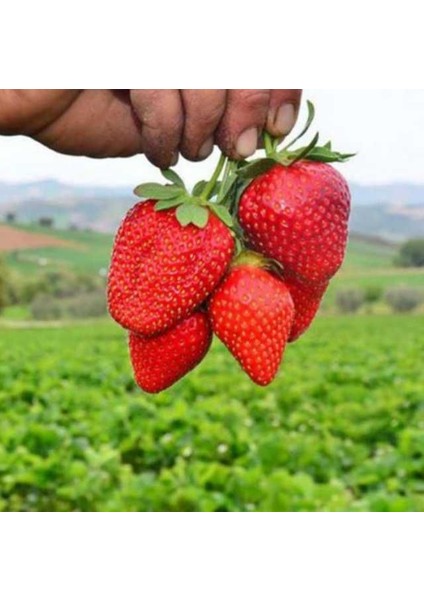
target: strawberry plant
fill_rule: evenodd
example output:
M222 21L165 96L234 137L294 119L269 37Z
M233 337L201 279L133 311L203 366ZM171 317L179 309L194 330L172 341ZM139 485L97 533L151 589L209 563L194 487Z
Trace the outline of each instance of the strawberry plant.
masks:
M423 315L356 316L321 317L309 334L300 340L294 352L287 352L285 369L269 388L256 387L242 372L231 368L233 357L216 339L206 360L172 388L155 396L140 392L134 383L126 345L127 334L111 323L101 322L57 328L0 329L0 511L327 511L424 511L424 371L418 358L423 352Z

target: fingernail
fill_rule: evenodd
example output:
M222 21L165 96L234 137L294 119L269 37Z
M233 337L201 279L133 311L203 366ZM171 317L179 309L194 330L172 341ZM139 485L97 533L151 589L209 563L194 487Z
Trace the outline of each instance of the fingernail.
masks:
M179 158L179 154L178 152L174 152L174 153L171 160L170 166L175 166L178 162Z
M258 133L256 128L250 128L242 133L239 137L236 144L236 151L239 156L245 158L251 155L255 152L257 148L258 138Z
M198 153L198 157L201 159L205 159L212 153L214 145L214 138L210 136L203 144L200 149Z
M288 134L292 129L294 127L296 118L294 106L291 104L282 104L278 110L275 118L274 125L275 129L279 134L284 135Z

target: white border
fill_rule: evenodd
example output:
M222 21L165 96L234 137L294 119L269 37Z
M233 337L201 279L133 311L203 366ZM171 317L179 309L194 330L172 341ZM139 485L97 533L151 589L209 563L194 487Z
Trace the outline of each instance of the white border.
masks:
M422 50L422 5L416 0L405 0L401 3L363 0L350 1L328 0L284 3L268 0L259 4L238 0L211 0L200 3L186 0L139 3L127 0L113 3L98 0L58 3L51 0L40 0L36 3L9 2L2 6L0 46L2 87L32 88L161 88L165 87L186 88L287 88L396 88L410 89L423 87Z
M290 600L394 600L400 598L421 600L423 593L421 538L423 517L415 515L328 514L288 514L76 514L0 515L1 540L0 553L0 597L9 600L39 599L48 600L106 600L110 598L158 600L270 600L286 598Z

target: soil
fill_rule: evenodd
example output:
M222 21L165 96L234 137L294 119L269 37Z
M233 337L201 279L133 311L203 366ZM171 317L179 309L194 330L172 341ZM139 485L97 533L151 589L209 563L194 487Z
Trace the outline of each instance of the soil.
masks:
M0 252L8 252L36 248L58 247L77 248L77 244L56 238L50 235L38 234L28 232L4 225L0 225Z

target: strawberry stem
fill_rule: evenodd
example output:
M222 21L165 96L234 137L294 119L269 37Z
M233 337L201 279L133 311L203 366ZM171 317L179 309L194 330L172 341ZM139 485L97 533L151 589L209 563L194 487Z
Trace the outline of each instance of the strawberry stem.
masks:
M222 152L217 165L213 173L211 178L208 183L205 187L200 197L202 200L207 201L217 182L219 178L223 168L226 162L227 158Z
M264 132L263 137L266 154L267 157L271 157L274 155L275 151L274 140L271 135L267 132Z
M225 166L220 188L218 193L217 200L216 199L217 204L221 204L225 198L225 197L226 187L227 182L233 170L233 161L231 160L227 160Z

